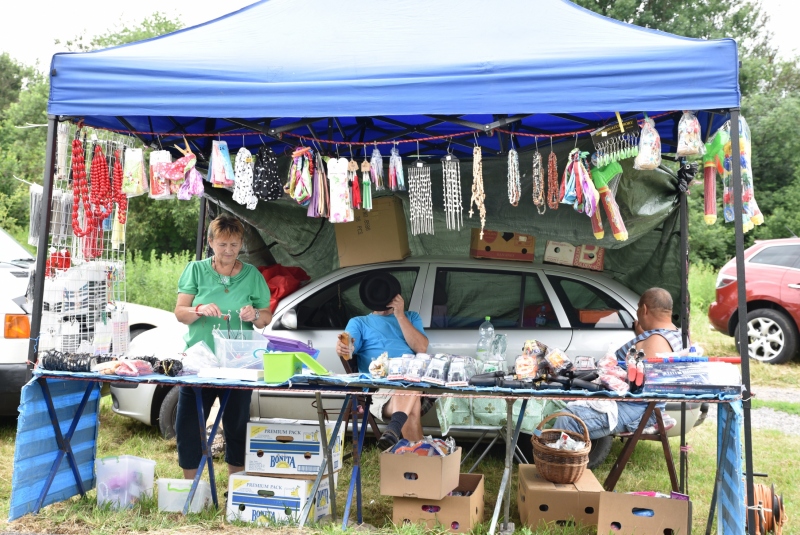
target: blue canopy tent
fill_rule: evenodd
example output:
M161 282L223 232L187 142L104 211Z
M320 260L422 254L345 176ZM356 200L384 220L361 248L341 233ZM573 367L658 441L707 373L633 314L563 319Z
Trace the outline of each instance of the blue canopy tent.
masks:
M676 126L682 110L697 110L705 136L729 118L737 125L740 105L737 46L732 39L707 41L680 37L607 19L564 0L502 0L489 4L476 0L397 0L388 3L354 0L333 4L324 0L263 0L219 19L146 41L93 52L55 54L50 71L48 154L44 176L46 206L51 196L57 122L66 120L136 135L144 144L173 144L186 135L200 158L209 152L211 140L224 135L232 151L243 145L258 147L264 142L291 147L303 136L329 148L340 145L402 140L401 153L443 154L447 149L471 156L474 143L480 144L486 156L506 154L513 132L521 150L529 149L541 138L572 139L622 118L656 117L664 152L674 151ZM744 276L740 162L734 158L734 188L740 319L745 319ZM744 403L748 503L752 505L752 455L750 449L749 405ZM746 400L750 390L749 367L746 357L741 361ZM44 285L39 280L33 297L40 312ZM686 192L680 194L686 250ZM684 253L682 311L688 309ZM50 213L44 209L41 228L49 228ZM38 255L37 270L44 273L45 255ZM740 347L747 347L746 329L740 329ZM32 332L40 328L40 313L34 314ZM42 233L39 250L47 249L47 234ZM735 153L739 138L733 135Z

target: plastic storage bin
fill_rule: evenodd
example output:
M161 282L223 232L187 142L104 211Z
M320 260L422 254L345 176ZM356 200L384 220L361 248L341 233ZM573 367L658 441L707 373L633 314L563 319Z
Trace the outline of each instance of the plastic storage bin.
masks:
M302 343L277 337L267 337L254 330L246 331L232 330L229 335L227 331L215 330L213 334L215 346L215 354L224 367L252 369L261 369L264 364L262 356L269 351L292 352L303 352L315 359L320 352Z
M119 509L129 507L142 496L152 496L153 492L155 461L127 455L101 458L95 461L97 492L97 502L99 506L110 501L113 508Z
M159 478L157 482L158 492L158 510L166 512L182 512L188 496L193 481L188 479L165 479ZM204 508L209 506L212 502L210 487L209 483L201 480L199 483L190 507L189 511L193 513L200 513Z

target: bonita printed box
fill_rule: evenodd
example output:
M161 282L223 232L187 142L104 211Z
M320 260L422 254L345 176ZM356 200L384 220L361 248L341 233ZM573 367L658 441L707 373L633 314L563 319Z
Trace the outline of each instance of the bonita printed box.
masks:
M229 482L226 519L230 522L238 520L243 522L265 524L298 520L301 512L310 496L313 484L312 480L285 479L270 477L250 476L240 472L230 476ZM317 521L330 512L329 489L327 478L323 478L317 491L309 516L310 520Z
M249 422L247 426L245 472L251 474L281 476L286 475L312 477L317 474L324 458L320 436L319 426L317 422L280 419L264 419ZM332 454L333 472L338 472L342 467L344 428L342 424L335 440ZM332 442L334 423L328 423L326 427L328 445ZM329 466L324 473L328 474Z

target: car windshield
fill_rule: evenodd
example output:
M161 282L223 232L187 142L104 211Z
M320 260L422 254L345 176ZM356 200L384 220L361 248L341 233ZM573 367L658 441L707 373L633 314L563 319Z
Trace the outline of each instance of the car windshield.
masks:
M0 228L0 262L22 264L32 262L34 259L32 255L6 232Z

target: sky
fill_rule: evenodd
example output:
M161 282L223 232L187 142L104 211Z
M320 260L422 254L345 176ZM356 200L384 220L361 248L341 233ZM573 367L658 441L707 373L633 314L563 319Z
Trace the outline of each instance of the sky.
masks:
M86 30L87 37L106 32L117 25L137 23L152 12L161 11L171 18L177 17L188 27L213 19L251 4L256 0L138 0L134 2L114 0L82 0L78 3L61 0L26 0L15 5L10 11L20 11L24 8L27 12L45 14L36 18L28 17L28 23L4 24L0 36L0 52L7 52L18 61L31 66L38 61L41 70L47 69L53 54L65 49L53 43L57 39L64 41L76 37ZM774 43L782 56L789 57L800 52L800 34L797 30L797 15L800 11L800 7L795 0L761 0L763 8L771 18L770 29L774 34ZM23 18L8 11L6 17L11 16L11 20Z

